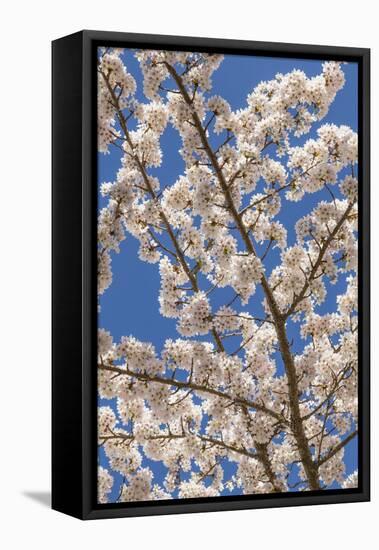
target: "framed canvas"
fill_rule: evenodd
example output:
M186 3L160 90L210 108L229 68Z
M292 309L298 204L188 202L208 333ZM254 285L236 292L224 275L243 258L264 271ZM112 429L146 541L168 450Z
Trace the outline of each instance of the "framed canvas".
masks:
M53 397L52 508L83 519L365 501L369 500L370 459L369 451L369 53L367 49L85 31L53 41Z

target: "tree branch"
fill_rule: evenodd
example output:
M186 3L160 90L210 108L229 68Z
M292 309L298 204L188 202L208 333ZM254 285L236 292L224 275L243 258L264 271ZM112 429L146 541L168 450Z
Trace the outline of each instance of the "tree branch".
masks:
M262 275L261 282L270 310L272 314L288 381L289 395L289 400L291 411L291 425L297 444L309 485L312 490L318 490L320 486L316 467L311 454L301 418L299 404L299 392L295 366L286 333L285 321L275 299L272 291L264 275ZM221 189L225 197L226 203L248 252L256 256L255 250L242 219L235 206L229 187L213 150L208 141L206 134L196 111L192 109L192 118L204 149L212 165ZM182 79L173 66L165 62L166 67L178 86L183 98L187 105L191 107L191 100Z
M349 215L355 203L356 202L351 202L340 219L337 223L334 229L330 233L328 237L321 246L319 254L317 259L315 263L312 268L307 280L305 282L298 296L294 300L290 307L284 315L285 318L287 318L293 314L297 306L305 297L310 284L316 276L318 270L322 262L323 258L331 243L336 236L338 232Z
M318 461L317 466L318 468L328 461L329 460L337 453L343 448L353 439L357 436L359 430L355 430L335 447L332 449L323 457Z
M160 217L175 249L177 257L177 259L185 272L193 288L194 292L199 292L197 280L186 262L184 254L181 249L169 222L163 210L160 208ZM126 120L120 105L119 100L116 96L112 87L107 77L104 72L100 70L100 74L102 75L112 99L116 114L127 143L132 151L134 151L134 145L131 139ZM133 154L133 158L142 176L147 189L152 199L157 201L157 197L151 183L143 163L139 158L137 154ZM219 351L224 351L224 347L222 341L214 328L212 329L212 333Z
M265 413L279 421L282 424L287 424L286 419L278 413L256 402L245 399L232 397L226 393L204 385L194 383L190 381L181 381L171 378L167 378L159 376L150 376L144 373L132 371L127 368L123 368L111 365L98 364L98 368L101 370L112 372L135 378L142 381L159 383L164 385L173 386L180 389L192 389L192 390L208 394L230 401L236 405L241 406L243 405L260 411Z

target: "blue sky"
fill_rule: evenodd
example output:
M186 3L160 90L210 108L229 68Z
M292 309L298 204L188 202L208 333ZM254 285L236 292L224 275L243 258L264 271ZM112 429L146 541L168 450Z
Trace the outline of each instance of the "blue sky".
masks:
M153 342L159 354L165 339L178 337L175 320L162 317L159 312L158 296L160 284L157 266L141 262L138 258L138 243L131 235L127 235L126 240L122 242L120 254L112 254L113 283L101 298L101 309L97 324L112 333L116 341L123 335L132 335L141 340ZM226 55L219 69L214 73L212 95L217 94L228 100L233 109L245 107L247 96L260 81L273 79L278 72L285 73L295 68L303 70L309 77L320 73L322 61L248 56ZM309 134L300 139L292 138L292 145L301 144L307 139L315 136L317 128L326 122L348 125L356 131L358 122L357 99L358 68L356 63L347 63L343 65L346 83L337 96L326 117L314 126ZM159 177L162 185L171 185L184 170L184 164L178 152L181 142L177 132L169 126L162 137L163 161L161 168L151 170L151 174ZM288 243L292 245L294 237L294 224L298 218L309 212L321 199L330 200L324 192L308 195L300 203L285 201L278 219L284 224L288 232ZM120 166L120 150L111 147L109 155L98 154L98 184L107 181L113 181ZM142 77L138 62L130 50L125 50L123 58L128 70L137 81L137 100L146 102L142 89ZM336 310L335 298L347 287L342 280L339 284L327 286L328 298L319 309L320 313L331 312ZM349 474L357 468L357 445L356 438L345 448L345 463ZM248 303L255 313L259 312L262 295L260 289ZM298 338L298 331L289 326L290 337L294 337L294 350L300 349L305 343ZM163 468L158 464L150 464L158 481L164 476ZM265 264L269 272L279 259L278 252L269 255L270 261ZM225 303L226 294L215 293L214 305ZM116 483L111 497L117 495L121 476L115 475ZM99 209L106 205L106 201L99 194ZM99 457L102 464L107 465L102 448Z

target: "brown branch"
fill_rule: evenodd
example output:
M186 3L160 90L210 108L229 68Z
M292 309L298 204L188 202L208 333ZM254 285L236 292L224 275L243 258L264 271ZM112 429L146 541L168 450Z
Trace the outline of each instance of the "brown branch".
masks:
M260 411L265 413L279 421L282 424L287 424L286 419L281 415L257 402L239 398L235 398L225 393L213 388L203 385L194 383L191 381L181 381L171 378L167 378L159 376L150 376L144 373L132 371L127 368L123 368L112 365L99 364L98 367L101 370L112 372L131 377L133 377L139 380L149 382L154 382L182 389L190 389L212 395L230 401L236 405L243 405Z
M343 224L348 217L355 203L351 202L332 231L330 232L328 237L321 246L319 254L316 261L313 266L310 273L301 290L287 311L284 315L285 319L292 315L295 311L297 306L305 297L308 289L311 283L316 277L317 272L323 260L324 256L330 245L336 236L338 232L341 228Z
M289 400L291 411L291 426L299 451L309 485L312 490L318 490L320 486L316 467L311 454L301 418L299 404L299 392L295 366L287 337L284 318L276 302L272 291L264 275L262 275L261 283L273 318L288 381L289 395ZM257 255L241 217L236 208L228 185L218 161L217 157L209 143L206 134L196 111L192 109L192 118L204 149L211 163L231 214L243 241L249 254ZM177 84L185 102L191 107L191 100L181 78L173 66L165 62L167 69Z
M159 215L175 249L177 257L177 259L185 272L193 288L194 292L200 292L196 278L186 262L184 254L181 249L169 222L163 210L161 208ZM131 139L126 120L115 93L107 77L104 72L100 70L100 74L102 75L112 99L116 114L127 143L132 151L134 151L134 145ZM133 158L142 176L149 193L153 200L158 200L150 181L143 162L139 158L137 154L133 154ZM219 351L225 351L223 344L215 329L212 329L212 333Z
M135 436L131 434L127 434L116 432L109 436L101 435L97 438L106 441L116 439L126 440L127 441L131 441L135 440ZM147 436L145 439L149 441L152 440L165 440L182 439L186 437L186 434L182 433L183 434L175 434L169 433L171 434L166 434Z
M250 452L245 449L239 448L233 445L229 445L221 440L212 438L207 436L203 436L199 434L194 434L201 440L209 443L214 446L218 446L235 453L240 454L249 458L253 458L259 460L260 460L258 453L254 453Z
M329 460L337 453L349 443L358 434L358 430L355 430L335 447L328 452L325 456L318 461L317 466L318 467L322 466L325 463Z
M148 441L170 441L180 439L184 439L191 435L196 437L205 443L209 443L213 447L219 447L228 451L257 460L261 463L270 482L273 487L273 492L281 492L282 488L278 484L274 473L272 469L267 450L267 445L261 444L256 444L257 452L251 452L244 448L234 445L226 443L223 440L204 435L197 433L187 433L183 432L179 434L170 433L148 436L144 439ZM131 441L135 440L135 438L132 434L113 433L109 436L98 436L103 442L116 439ZM209 474L217 464L216 462L199 480L200 481Z
M277 478L273 470L267 448L269 445L255 442L258 457L264 468L267 477L272 486L272 492L282 492L283 488L278 482Z
M341 381L343 381L347 370L348 370L349 366L345 367L335 375L335 378L333 386L330 391L321 403L318 404L314 410L302 417L303 422L307 420L311 417L315 415L331 398L335 393L341 389L339 385Z
M321 161L319 161L308 168L300 174L291 179L288 183L278 188L273 190L269 193L259 199L248 205L239 213L242 216L248 210L257 206L266 200L270 199L270 198L284 190L285 190L294 185L298 179L309 173L309 171L319 165Z

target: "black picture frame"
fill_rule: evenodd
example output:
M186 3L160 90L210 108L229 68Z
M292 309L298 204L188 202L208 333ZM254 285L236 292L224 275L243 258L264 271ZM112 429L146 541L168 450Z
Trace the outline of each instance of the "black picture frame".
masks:
M370 49L357 48L258 42L234 40L136 34L85 30L52 42L52 116L53 197L52 202L53 220L52 369L52 508L81 519L89 519L289 506L368 501L370 497ZM100 505L96 503L96 388L97 384L96 345L97 314L96 303L96 166L96 48L101 45L164 49L191 50L234 54L345 60L358 62L359 90L358 98L359 168L359 357L360 367L359 392L359 487L350 489L264 495L238 496L138 503Z

